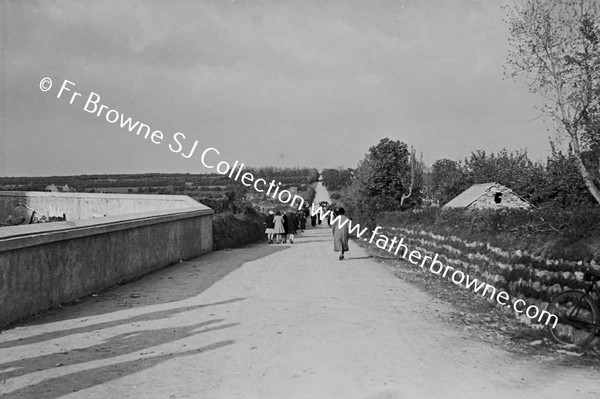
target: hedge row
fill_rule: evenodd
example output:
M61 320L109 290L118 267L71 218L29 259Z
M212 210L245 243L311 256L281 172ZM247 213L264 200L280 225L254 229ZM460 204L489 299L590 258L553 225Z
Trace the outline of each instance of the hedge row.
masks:
M265 236L264 218L257 214L253 214L235 215L229 212L225 213L215 214L213 220L213 248L216 250L227 248L233 248L263 240Z
M574 233L559 234L552 229L543 229L543 223L549 223L533 212L509 212L503 219L485 212L476 214L462 211L453 211L445 213L435 210L426 215L409 212L380 214L377 223L383 227L383 233L391 237L404 238L404 242L411 248L431 256L438 253L441 262L505 291L515 298L519 298L544 310L553 297L564 290L583 289L588 285L583 280L584 270L598 264L598 253L593 249L600 239L600 235L590 232L599 226L591 226L587 222ZM552 252L545 250L544 242L566 243L568 250L557 248ZM547 257L549 253L566 254L563 258ZM597 215L592 213L587 219L597 223ZM582 238L581 230L593 235ZM576 256L578 246L586 248ZM571 215L571 221L581 217ZM524 317L519 316L523 321L531 322Z
M382 226L402 227L432 231L445 236L455 236L463 240L485 242L509 252L525 251L545 259L564 259L568 260L600 263L600 207L588 209L582 209L574 211L536 210L468 211L461 209L442 210L439 208L427 208L419 212L408 211L402 212L386 212L378 215L377 223Z
M547 301L562 290L582 288L586 284L582 282L584 269L590 267L590 263L581 261L577 262L572 261L543 259L523 251L512 253L483 242L469 242L456 237L439 235L428 231L389 227L384 229L389 236L406 237L405 241L413 248L428 254L439 254L443 263L459 268L467 274L477 277L506 291L513 296L520 296Z

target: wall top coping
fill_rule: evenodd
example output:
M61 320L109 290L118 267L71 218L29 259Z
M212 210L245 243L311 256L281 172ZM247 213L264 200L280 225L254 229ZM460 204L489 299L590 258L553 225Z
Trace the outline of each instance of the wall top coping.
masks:
M203 205L185 208L137 213L79 220L0 227L0 252L65 240L135 228L159 223L163 223L202 216L211 216L215 211ZM186 197L199 204L187 196L180 197Z
M134 194L102 193L71 193L30 191L0 191L0 197L56 197L71 198L94 199L100 199L107 200L114 199L149 200L156 200L166 202L185 202L191 207L197 207L205 209L211 209L206 206L186 195Z

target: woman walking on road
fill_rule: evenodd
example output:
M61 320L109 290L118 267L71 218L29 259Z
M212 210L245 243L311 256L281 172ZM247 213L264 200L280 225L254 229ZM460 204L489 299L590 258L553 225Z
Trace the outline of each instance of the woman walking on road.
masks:
M297 232L297 221L295 212L291 211L292 212L288 212L287 221L287 233L289 237L291 245L292 243L293 245L294 235L298 233Z
M280 211L277 211L274 218L274 225L273 234L277 235L277 244L281 244L280 243L282 236L285 237L285 230L283 222L283 218Z
M347 222L345 222L349 219L345 216L345 211L343 207L340 207L336 213L340 216L337 222L333 224L333 230L334 252L341 252L338 260L343 260L345 252L349 251L348 243L348 239L349 235ZM341 225L343 227L338 227Z
M267 234L268 243L271 244L273 243L273 234L275 225L274 222L274 215L273 211L269 211L269 213L266 219L266 229L265 234Z

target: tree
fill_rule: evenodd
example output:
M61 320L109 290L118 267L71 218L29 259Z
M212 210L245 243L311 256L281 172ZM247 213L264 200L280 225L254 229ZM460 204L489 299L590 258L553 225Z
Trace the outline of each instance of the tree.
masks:
M467 178L467 173L464 166L461 163L447 159L441 159L434 162L428 177L428 183L429 193L432 199L439 202L439 205L443 205L455 197L467 188L470 184Z
M246 207L251 206L250 202L247 200L248 188L242 184L238 182L233 182L228 185L224 191L223 210L229 210L235 213L242 212Z
M380 212L397 210L405 206L405 202L409 197L413 204L420 200L423 183L423 166L421 161L415 161L414 150L410 151L405 143L384 138L377 145L370 148L368 153L354 171L351 184L344 193L350 204L350 209L368 224L373 223L376 214Z
M546 177L547 182L542 192L543 199L548 205L562 209L579 209L595 203L594 199L589 192L578 170L575 158L571 153L565 154L553 148L553 156L548 158L546 169L547 170Z
M331 191L339 190L349 185L351 181L352 173L352 169L345 169L339 168L337 169L324 169L321 174L325 186Z
M599 8L596 0L523 0L507 9L510 34L509 43L512 47L508 56L508 75L512 77L523 77L532 92L540 94L545 99L542 111L550 115L556 122L560 133L566 135L569 139L577 167L587 188L598 203L600 203L600 182L596 171L590 172L592 163L598 165L600 138L600 47ZM583 154L587 151L595 154L593 162L585 162Z
M487 153L482 150L478 150L471 153L470 157L465 159L465 166L467 174L466 178L469 184L474 184L492 182L496 182L512 189L520 195L529 199L533 194L533 189L532 180L536 179L536 173L543 172L543 166L539 164L534 164L529 158L525 150L513 152L503 149L496 153Z
M400 204L400 200L403 194L408 193L408 187L406 186L407 176L410 176L410 156L407 145L399 141L394 141L387 138L380 140L377 146L370 147L367 157L371 164L371 172L370 181L366 182L371 194L376 197L381 197L382 202L386 202L392 208Z

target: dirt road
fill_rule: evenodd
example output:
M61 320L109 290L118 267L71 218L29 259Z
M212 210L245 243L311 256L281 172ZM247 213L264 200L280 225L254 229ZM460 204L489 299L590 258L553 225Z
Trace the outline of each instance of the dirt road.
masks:
M324 226L301 234L294 245L256 245L242 249L216 252L176 266L62 309L0 334L0 394L17 398L298 398L483 398L599 398L600 376L586 370L555 368L539 359L517 357L455 330L438 319L451 308L394 276L388 267L371 260L361 248L352 245L348 260L339 262L332 249L329 229Z
M371 260L364 250L352 244L349 258L341 263L332 249L330 230L324 224L299 235L293 245L255 245L246 248L216 252L157 272L140 280L91 297L82 302L58 310L0 334L0 395L13 398L345 398L480 398L597 398L600 394L600 380L594 372L554 367L540 359L511 355L441 321L452 309L395 276L389 266ZM318 201L330 199L321 183L317 188Z
M318 182L315 189L316 193L315 194L314 203L318 204L323 201L325 201L330 202L330 198L326 188L324 187L322 182Z

